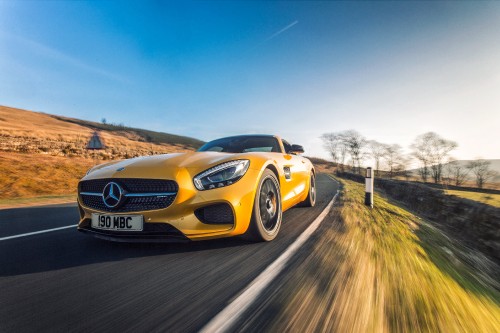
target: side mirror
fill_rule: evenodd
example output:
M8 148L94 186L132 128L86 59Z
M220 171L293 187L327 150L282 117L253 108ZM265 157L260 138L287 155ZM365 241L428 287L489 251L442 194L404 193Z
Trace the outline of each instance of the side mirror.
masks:
M303 146L295 144L292 144L291 149L289 153L292 154L299 154L304 153L304 149Z

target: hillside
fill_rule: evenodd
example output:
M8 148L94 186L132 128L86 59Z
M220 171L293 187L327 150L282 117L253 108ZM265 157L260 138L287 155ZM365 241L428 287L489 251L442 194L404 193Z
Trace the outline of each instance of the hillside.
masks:
M61 116L51 116L57 119L66 122L77 124L94 130L110 132L116 134L124 132L135 135L141 141L158 144L166 144L185 145L183 146L198 148L205 142L193 138L171 134L161 132L157 132L143 129L129 127L122 125L104 123L100 123L65 117Z
M489 169L493 171L497 172L497 176L492 179L496 182L500 182L500 159L484 159L489 162L490 162ZM446 167L448 164L459 165L465 168L467 167L467 165L473 160L457 160L444 165ZM468 175L469 180L473 180L473 175Z
M21 202L17 199L33 199L43 196L69 196L71 201L75 201L77 184L80 178L84 176L87 170L95 164L94 160L80 157L74 157L70 158L66 157L37 154L9 153L2 153L0 156L0 207L4 204Z
M0 105L0 199L31 198L50 195L75 195L78 181L90 167L108 160L121 159L145 155L191 151L202 145L202 141L187 137L110 124L104 124L8 107ZM85 149L89 139L97 129L106 146L106 150L92 151Z
M500 173L500 159L487 159L485 160L490 162L490 169ZM458 164L465 167L473 160L458 160L450 163L451 164Z
M497 176L492 179L495 182L500 182L500 159L483 159L486 161L490 162L489 169L493 171L497 172ZM457 160L452 162L444 164L443 165L443 169L446 174L447 167L450 163L450 165L459 165L464 168L468 167L466 166L473 160ZM412 174L412 175L417 176L419 175L419 168L415 169L409 170ZM474 176L470 173L467 178L468 182L472 182L472 184L474 180Z
M107 147L104 151L99 151L97 158L102 160L127 158L142 155L157 153L164 153L194 150L204 143L199 140L191 138L116 125L101 124L93 122L46 114L8 107L0 106L0 152L37 153L58 156L90 158L94 154L85 149L87 142L94 131L98 130Z

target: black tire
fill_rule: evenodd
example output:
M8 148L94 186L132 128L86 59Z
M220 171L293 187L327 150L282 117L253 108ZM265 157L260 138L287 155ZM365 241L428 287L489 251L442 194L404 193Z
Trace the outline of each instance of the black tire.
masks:
M316 202L316 188L315 177L314 173L311 172L310 181L309 192L307 197L301 204L301 206L306 207L314 207Z
M280 229L282 220L282 210L280 188L279 183L274 173L270 169L265 169L258 185L254 201L252 216L249 227L245 235L246 239L257 242L273 240L277 235Z

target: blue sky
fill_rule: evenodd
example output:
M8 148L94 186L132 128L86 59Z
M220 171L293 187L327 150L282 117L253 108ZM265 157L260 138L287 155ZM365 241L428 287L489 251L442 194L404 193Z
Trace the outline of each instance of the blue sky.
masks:
M103 117L112 122L210 140L222 136L244 133L276 133L294 142L303 144L310 155L326 156L318 136L325 132L355 129L370 139L407 146L420 134L432 130L460 144L454 155L458 158L499 158L498 137L500 118L500 2L292 2L130 1L0 1L0 104L97 121Z

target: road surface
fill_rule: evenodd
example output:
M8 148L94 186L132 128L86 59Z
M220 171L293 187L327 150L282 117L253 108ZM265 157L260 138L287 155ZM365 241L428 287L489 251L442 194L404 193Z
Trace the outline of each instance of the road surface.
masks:
M15 238L7 237L49 229L75 225L79 217L75 204L0 210L0 246L0 332L77 332L112 331L149 332L153 331L184 332L196 332L203 327L235 298L299 236L321 212L336 193L338 185L325 175L317 175L318 202L315 208L294 208L284 213L282 228L278 236L274 241L266 243L250 243L237 239L229 239L181 244L125 244L102 241L76 231L76 227Z

